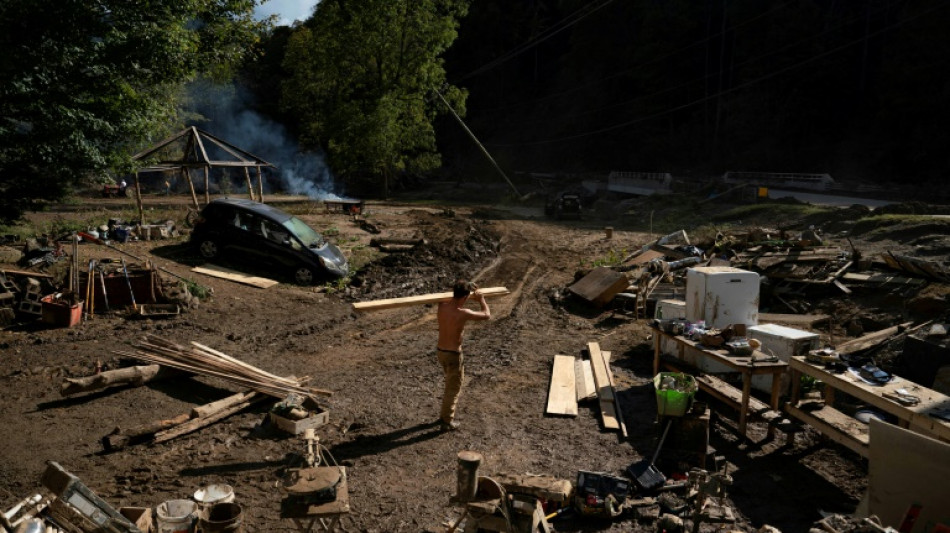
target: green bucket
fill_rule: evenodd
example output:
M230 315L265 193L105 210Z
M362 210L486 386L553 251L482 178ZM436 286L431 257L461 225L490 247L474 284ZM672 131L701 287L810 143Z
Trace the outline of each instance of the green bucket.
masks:
M659 416L683 416L687 411L698 387L693 376L688 374L663 372L656 375L653 380L657 398L657 408ZM672 379L675 388L663 388L664 382L670 383Z

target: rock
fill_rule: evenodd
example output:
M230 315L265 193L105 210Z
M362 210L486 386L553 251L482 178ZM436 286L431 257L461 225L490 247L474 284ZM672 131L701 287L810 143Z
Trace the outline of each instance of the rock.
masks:
M657 531L662 531L668 533L678 533L684 531L684 524L682 519L672 514L663 514L657 521L656 527Z

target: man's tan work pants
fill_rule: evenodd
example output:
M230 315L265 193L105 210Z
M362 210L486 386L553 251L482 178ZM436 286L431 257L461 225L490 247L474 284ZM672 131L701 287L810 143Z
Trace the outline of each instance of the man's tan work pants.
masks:
M440 417L443 422L449 423L453 421L464 375L464 369L462 353L440 349L437 349L437 354L438 360L443 369L445 378L445 384Z

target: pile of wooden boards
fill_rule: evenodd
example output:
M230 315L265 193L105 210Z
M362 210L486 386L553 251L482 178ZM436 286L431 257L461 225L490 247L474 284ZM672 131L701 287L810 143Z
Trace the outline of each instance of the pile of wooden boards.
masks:
M579 359L565 355L555 355L549 391L546 414L573 416L578 415L578 402L590 399L597 398L599 405L604 429L620 431L623 436L628 436L615 388L613 375L609 365L610 352L602 351L596 342L588 343L589 360Z
M187 347L151 335L134 345L137 351L115 351L114 353L189 372L219 378L281 399L292 392L305 396L331 396L332 392L301 385L306 379L286 378L272 374L206 346L193 342Z

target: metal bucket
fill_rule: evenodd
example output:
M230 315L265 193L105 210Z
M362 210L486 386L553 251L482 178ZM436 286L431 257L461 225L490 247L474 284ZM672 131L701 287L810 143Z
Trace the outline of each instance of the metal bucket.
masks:
M198 520L198 532L203 533L243 533L243 511L240 505L235 503L228 502L213 504L208 512L207 518L203 517Z
M211 506L217 503L229 503L234 501L234 492L232 486L225 484L211 484L198 490L193 494L193 498L198 504L202 516L207 516L207 512Z
M197 504L190 500L169 500L156 507L156 523L157 533L193 533L196 518L197 508Z

